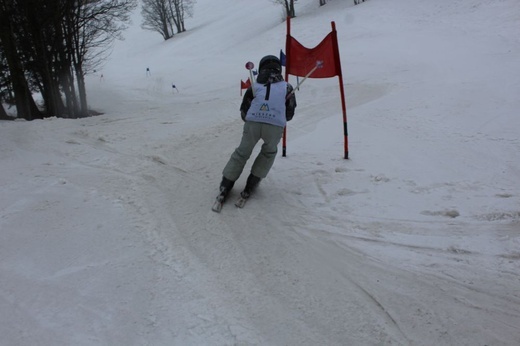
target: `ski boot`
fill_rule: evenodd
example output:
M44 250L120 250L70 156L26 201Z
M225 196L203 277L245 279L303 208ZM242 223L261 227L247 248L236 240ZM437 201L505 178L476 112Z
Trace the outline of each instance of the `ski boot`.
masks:
M220 212L225 201L229 193L233 187L234 185L234 181L232 181L224 177L223 177L221 182L220 184L219 193L216 198L216 199L212 208L212 210L216 212Z
M244 207L244 206L248 199L254 191L261 180L262 179L252 174L251 173L248 177L245 188L244 189L241 193L239 198L235 204L236 206L240 208Z

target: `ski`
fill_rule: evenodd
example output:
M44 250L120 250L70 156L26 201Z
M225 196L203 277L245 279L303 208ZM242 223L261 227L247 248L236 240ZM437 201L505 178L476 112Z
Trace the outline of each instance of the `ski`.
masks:
M235 206L239 208L243 208L245 205L247 201L247 198L239 197L235 203Z
M243 192L242 192L240 196L235 203L235 206L238 208L243 208L245 205L250 196L250 194Z
M223 205L223 201L219 201L218 198L214 203L212 207L212 211L219 213L221 212Z
M219 213L221 212L224 202L226 198L227 193L221 192L216 198L216 199L212 207L212 211Z

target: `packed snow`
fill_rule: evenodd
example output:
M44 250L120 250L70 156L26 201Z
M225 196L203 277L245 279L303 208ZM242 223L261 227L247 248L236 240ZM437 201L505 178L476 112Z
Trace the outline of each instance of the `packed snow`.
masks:
M516 0L393 0L370 0L354 6L353 1L331 0L321 8L316 0L298 0L291 34L306 47L314 47L330 32L332 20L337 27L347 106L350 159L343 159L343 127L338 78L306 80L297 94L298 108L287 128L287 157L279 155L270 173L243 210L228 202L220 214L211 211L224 165L239 142L243 123L239 116L240 82L249 76L244 64L278 52L285 47L286 26L281 7L269 1L197 0L194 17L186 20L187 31L166 42L156 33L140 29L140 10L103 68L87 78L90 107L103 115L77 120L0 121L0 345L520 345L520 2ZM233 203L246 180L248 165L230 198Z

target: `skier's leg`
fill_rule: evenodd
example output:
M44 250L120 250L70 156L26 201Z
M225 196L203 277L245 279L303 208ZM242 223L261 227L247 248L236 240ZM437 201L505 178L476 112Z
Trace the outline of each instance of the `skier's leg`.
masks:
M223 202L225 199L233 187L235 182L223 177L219 188L220 192L219 193Z
M262 138L264 141L260 152L256 158L252 166L251 173L255 176L261 178L265 178L270 170L275 160L277 153L278 149L277 147L280 141L283 134L283 128L281 127L268 124L262 124Z
M237 147L231 156L223 171L223 176L227 179L234 182L239 178L247 161L250 157L255 146L261 137L261 125L263 124L252 122L246 122L243 129L243 133L240 145Z
M245 188L244 189L241 193L241 196L246 199L251 195L254 190L261 180L261 178L256 176L251 173L248 177Z

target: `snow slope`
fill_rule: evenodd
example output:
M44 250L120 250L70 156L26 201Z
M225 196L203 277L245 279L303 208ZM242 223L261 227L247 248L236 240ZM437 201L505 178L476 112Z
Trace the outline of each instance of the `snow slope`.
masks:
M51 119L0 123L0 345L520 345L520 97L520 3L516 0L483 1L371 0L354 7L351 1L331 0L321 9L314 0L299 0L291 34L303 44L313 48L330 30L330 21L336 22L346 91L351 159L344 161L341 113L337 79L309 79L297 93L298 111L288 127L288 156L277 158L272 171L243 210L227 204L220 215L210 211L224 165L241 138L239 82L249 76L243 65L284 48L286 27L279 7L269 1L197 0L194 17L187 22L188 31L164 43L159 35L139 29L139 13L103 69L88 79L90 107L105 114L82 120ZM236 198L248 174L243 174L231 199Z

